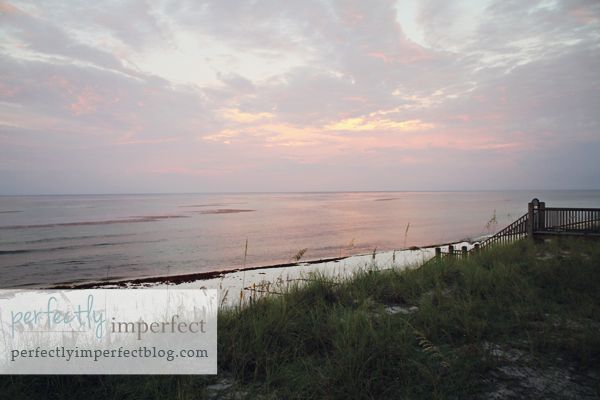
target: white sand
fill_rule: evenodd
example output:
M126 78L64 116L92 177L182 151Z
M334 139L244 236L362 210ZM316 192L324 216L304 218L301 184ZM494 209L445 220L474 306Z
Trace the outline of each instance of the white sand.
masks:
M218 289L220 302L223 307L233 307L245 304L253 297L263 296L269 293L276 293L291 284L300 283L309 278L312 273L318 273L328 277L345 278L351 276L358 271L373 269L382 270L395 268L399 270L418 267L435 255L435 248L431 247L417 250L400 250L377 253L374 258L372 254L355 255L336 261L313 263L300 263L294 266L269 268L241 271L228 273L218 278L199 280L183 283L177 285L162 283L149 286L153 288L165 288L169 286L175 286L179 288L195 288ZM466 241L453 244L456 250L466 245L469 250L474 246ZM442 251L447 251L449 246L442 246Z

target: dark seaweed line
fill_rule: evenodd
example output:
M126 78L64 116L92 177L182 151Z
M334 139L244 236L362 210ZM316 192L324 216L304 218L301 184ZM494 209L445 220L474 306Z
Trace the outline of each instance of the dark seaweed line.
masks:
M21 225L0 226L0 230L22 229L35 228L42 228L63 227L76 226L99 225L103 225L125 223L133 223L152 222L164 219L183 218L189 218L189 216L183 215L166 215L162 216L150 216L136 217L119 220L91 221L75 222L61 223L43 224Z

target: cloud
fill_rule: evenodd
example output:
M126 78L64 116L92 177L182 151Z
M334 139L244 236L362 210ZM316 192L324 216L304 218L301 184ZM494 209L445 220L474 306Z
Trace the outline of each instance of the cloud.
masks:
M357 117L346 119L330 124L325 127L326 130L343 131L416 131L430 129L434 128L434 125L429 123L424 122L418 119L402 121L395 121L387 119L378 119Z
M469 177L469 188L489 187L489 175L506 187L526 187L537 182L528 172L533 158L540 163L556 163L566 171L554 186L568 186L578 172L587 177L591 188L598 184L583 168L600 169L599 160L573 163L559 154L568 147L568 157L589 156L587 149L597 147L600 135L597 111L600 105L600 6L597 1L572 0L523 2L498 0L445 2L430 0L416 2L307 0L299 2L222 0L218 1L166 0L155 4L140 0L93 3L81 1L68 2L3 1L0 7L0 143L0 182L5 192L44 192L47 166L51 165L55 177L72 177L76 170L103 184L96 190L149 191L238 190L286 190L287 177L304 177L290 188L295 190L441 188L439 178L461 173ZM49 189L72 192L88 187L83 179L71 179ZM407 169L413 168L414 178L403 177ZM387 171L393 171L399 179L386 179Z
M259 121L264 120L272 119L274 114L265 112L252 113L246 112L242 112L238 109L226 109L221 112L224 118L230 121L241 123L250 123Z

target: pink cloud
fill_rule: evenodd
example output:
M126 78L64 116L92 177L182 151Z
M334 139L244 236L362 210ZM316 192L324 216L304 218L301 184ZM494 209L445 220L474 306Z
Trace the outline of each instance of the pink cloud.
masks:
M386 64L412 64L432 59L432 55L427 52L423 47L409 41L403 41L402 44L401 53L399 50L398 54L390 54L383 51L369 51L366 56L380 60Z
M367 53L368 56L374 58L382 60L383 62L387 64L395 62L395 57L391 56L388 55L382 52L378 52L374 51L375 52L371 52Z
M361 23L365 19L365 15L351 5L345 4L341 9L341 16L344 22L351 25L356 25Z
M103 100L102 96L98 92L98 91L88 85L80 89L66 78L64 76L54 75L50 77L47 83L52 89L59 91L61 96L69 98L69 103L66 107L76 116L93 113L96 111L97 107Z
M570 10L569 13L572 16L579 22L583 24L591 24L600 22L600 16L596 13L590 9L585 7L577 7L577 8Z
M144 139L136 139L132 137L128 137L127 134L125 137L117 140L113 144L122 145L128 145L151 144L156 144L173 143L181 140L178 138L166 138Z
M74 115L90 114L95 112L99 104L103 102L103 98L96 91L90 87L85 87L80 93L75 96L75 101L68 106L68 107Z
M451 117L451 119L456 120L463 122L469 122L473 119L472 118L470 115L466 114L462 114Z
M142 168L138 171L145 173L160 175L198 176L214 177L217 176L224 176L236 171L245 170L254 166L252 163L227 163L227 166L212 166L208 167L198 166L168 165L164 165L151 168Z
M0 13L7 14L17 14L21 12L17 7L8 2L0 2Z
M204 176L209 176L222 175L225 171L221 169L212 168L202 169L197 169L185 167L179 167L175 166L173 167L163 167L152 169L145 171L153 174L168 175L181 175Z
M12 97L16 94L20 92L20 89L14 86L7 84L3 82L0 82L0 95L6 97Z

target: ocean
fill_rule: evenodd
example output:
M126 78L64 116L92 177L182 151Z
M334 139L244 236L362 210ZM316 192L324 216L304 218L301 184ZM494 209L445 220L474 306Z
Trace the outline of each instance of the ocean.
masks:
M301 260L311 260L473 239L493 233L524 214L531 199L537 197L549 206L600 207L600 190L590 191L500 191L478 192L381 192L182 194L25 196L0 196L0 288L45 286L57 283L181 274L290 262L299 252L306 249Z

